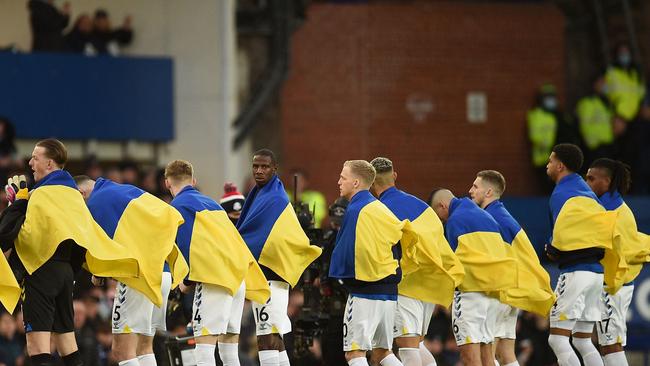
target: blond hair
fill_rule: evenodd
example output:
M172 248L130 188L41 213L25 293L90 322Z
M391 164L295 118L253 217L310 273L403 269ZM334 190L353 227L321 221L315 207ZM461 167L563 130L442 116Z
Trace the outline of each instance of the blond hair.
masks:
M193 167L191 163L187 161L183 160L174 160L167 165L165 169L165 178L173 181L178 182L190 180L193 178Z
M376 176L376 172L374 167L368 162L364 160L348 160L343 164L350 169L351 173L360 179L364 184L368 186L372 185Z
M503 175L499 172L495 170L484 170L477 173L477 177L481 178L483 182L485 182L493 186L497 195L500 196L505 192L506 186L506 181Z
M67 153L67 149L64 144L60 141L56 139L52 138L48 138L37 142L35 146L41 147L45 149L44 155L49 159L53 160L59 168L63 169L68 159Z

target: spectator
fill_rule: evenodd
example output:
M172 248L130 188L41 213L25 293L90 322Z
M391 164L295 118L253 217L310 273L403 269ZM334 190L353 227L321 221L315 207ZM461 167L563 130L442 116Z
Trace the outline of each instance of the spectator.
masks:
M578 143L577 133L573 125L567 121L560 109L555 87L550 84L545 84L539 90L534 108L529 111L527 115L528 137L531 143L531 153L533 165L537 172L544 193L551 193L553 186L546 174L546 164L552 148L559 143Z
M615 49L614 60L616 61L610 66L606 72L605 77L607 85L607 95L614 107L615 113L627 122L634 120L637 115L640 104L645 94L645 89L642 75L638 67L635 63L630 47L627 43L619 43Z
M84 161L84 174L92 179L96 180L103 175L103 170L101 166L98 161L97 157L95 155L91 155Z
M22 365L24 359L23 346L17 336L17 327L11 314L3 310L0 314L0 364L3 364L7 366L11 366Z
M237 189L237 187L234 183L230 182L226 182L224 185L224 194L221 198L219 202L228 215L233 224L236 224L239 218L244 204L245 198Z
M141 188L151 194L159 198L162 193L160 187L158 183L158 168L148 168L143 173L141 182L142 186Z
M77 18L72 29L66 34L65 39L67 50L76 53L82 53L88 56L93 56L97 54L97 51L93 45L93 20L88 14L84 13L77 17ZM97 179L92 177L90 178Z
M639 113L638 124L638 132L635 137L636 137L635 145L638 145L638 154L633 164L635 167L633 170L633 192L636 194L650 194L650 144L647 142L650 141L650 95L646 95L643 102Z
M123 180L121 171L118 167L112 166L106 169L105 173L105 177L108 179L117 183L123 183Z
M117 29L112 29L108 13L103 9L98 9L95 13L93 23L93 45L98 54L109 54L113 56L118 56L120 53L120 46L126 46L131 43L133 36L133 32L131 28L131 16L126 16L121 27Z
M95 336L95 331L87 322L86 304L80 300L73 300L75 336L81 357L84 365L97 365L99 361L98 345L99 345Z
M608 99L605 94L606 85L604 76L600 75L593 80L593 93L580 99L577 104L576 108L576 112L583 143L586 149L586 166L590 166L591 162L599 158L606 157L610 158L614 156L614 137L613 120L614 114Z
M96 365L103 366L116 366L117 364L116 360L112 356L111 350L112 340L112 335L111 324L108 322L101 322L98 326L97 333L98 347L99 363Z
M8 175L13 168L13 167L17 162L16 158L15 133L15 128L8 118L0 116L0 178L3 182L6 181Z
M65 43L62 32L67 26L69 21L70 5L67 1L60 10L56 8L53 0L30 0L28 3L28 8L30 12L30 21L32 32L32 51L60 52L65 50Z
M140 174L138 166L135 162L126 160L120 164L120 170L122 181L121 183L134 185L135 186L140 187Z

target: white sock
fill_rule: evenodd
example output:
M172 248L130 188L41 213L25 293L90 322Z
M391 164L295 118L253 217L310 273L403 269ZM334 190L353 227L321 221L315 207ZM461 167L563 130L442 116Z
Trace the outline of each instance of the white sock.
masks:
M139 362L137 357L135 358L123 361L121 361L117 364L120 366L139 366Z
M157 366L155 356L152 352L151 354L147 354L138 356L138 361L140 366Z
M419 345L419 350L422 363L421 365L424 366L437 366L435 359L431 353L425 345L424 342L420 342Z
M510 363L503 366L520 366L518 362L519 361L517 361Z
M581 356L585 366L604 366L603 361L598 351L593 344L590 338L581 338L573 337L571 343L572 341L573 346L577 349Z
M390 354L380 361L380 365L383 366L403 366L403 365L396 356L392 353Z
M195 354L197 366L216 366L215 351L216 346L211 344L202 344L200 343L195 345Z
M348 361L348 365L351 366L369 366L366 357L356 357L358 358L354 358Z
M264 350L258 352L259 359L260 363L260 366L279 366L279 351L277 350Z
M238 343L223 343L219 342L218 345L219 353L223 366L240 366L239 358L238 353Z
M628 366L628 363L624 351L619 351L621 352L612 353L608 354L603 357L605 366Z
M582 366L577 356L573 350L569 341L569 337L551 334L548 339L548 343L557 357L559 366Z
M416 348L399 348L398 353L399 353L399 357L404 366L422 366L422 361L420 355L420 350Z
M278 356L279 362L279 366L290 366L290 363L287 352L286 350L284 351L279 352L279 358Z

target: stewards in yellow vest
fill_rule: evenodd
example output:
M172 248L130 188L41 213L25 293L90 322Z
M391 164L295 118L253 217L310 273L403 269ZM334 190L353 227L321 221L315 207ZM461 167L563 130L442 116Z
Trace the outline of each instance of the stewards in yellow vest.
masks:
M587 159L589 162L598 158L610 156L613 152L612 147L614 140L613 121L614 113L608 99L605 95L605 80L603 76L599 76L593 83L594 93L580 99L576 107L576 113L579 123L579 129L584 146L588 149Z
M533 165L536 169L539 177L539 182L542 184L545 191L550 192L553 188L546 176L546 171L545 167L552 149L555 144L562 142L577 143L577 133L573 125L569 124L563 117L558 105L558 100L555 87L550 84L544 84L540 89L537 96L537 103L535 107L528 111L527 118L528 137L531 144L531 156Z
M615 63L609 67L605 75L607 86L607 95L614 107L615 113L626 121L631 121L636 117L639 110L640 103L645 95L645 88L642 76L635 64L633 63L632 54L627 44L621 44L616 48Z

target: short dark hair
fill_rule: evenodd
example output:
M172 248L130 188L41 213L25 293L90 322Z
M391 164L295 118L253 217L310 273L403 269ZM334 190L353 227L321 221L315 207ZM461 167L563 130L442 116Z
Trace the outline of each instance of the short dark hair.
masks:
M573 144L566 143L562 143L554 146L551 152L555 153L556 158L564 164L566 168L572 172L578 172L581 168L583 164L584 158L583 154L580 148Z
M480 177L484 181L494 186L498 192L497 192L499 196L505 192L506 186L506 181L503 175L499 172L495 170L484 170L477 173L477 177Z
M277 165L277 161L274 153L270 149L262 148L264 149L260 149L254 152L253 157L258 156L266 156L270 158L273 165Z
M58 140L53 138L42 140L37 142L36 146L45 148L45 156L50 159L54 161L60 168L64 168L67 161L67 150L65 146L62 142Z
M610 185L608 191L612 193L617 190L620 194L625 194L629 191L631 184L631 176L630 167L626 164L620 161L607 158L601 158L596 160L591 164L590 168L598 168L603 170L611 179Z
M390 159L383 157L376 157L370 162L371 164L375 169L377 174L392 173L394 169L392 161Z
M93 179L86 175L78 175L73 178L77 186L78 186L84 183L92 180Z
M428 197L428 199L426 203L430 206L431 206L433 198L437 192L445 188L440 187L436 187L434 188L433 188Z

